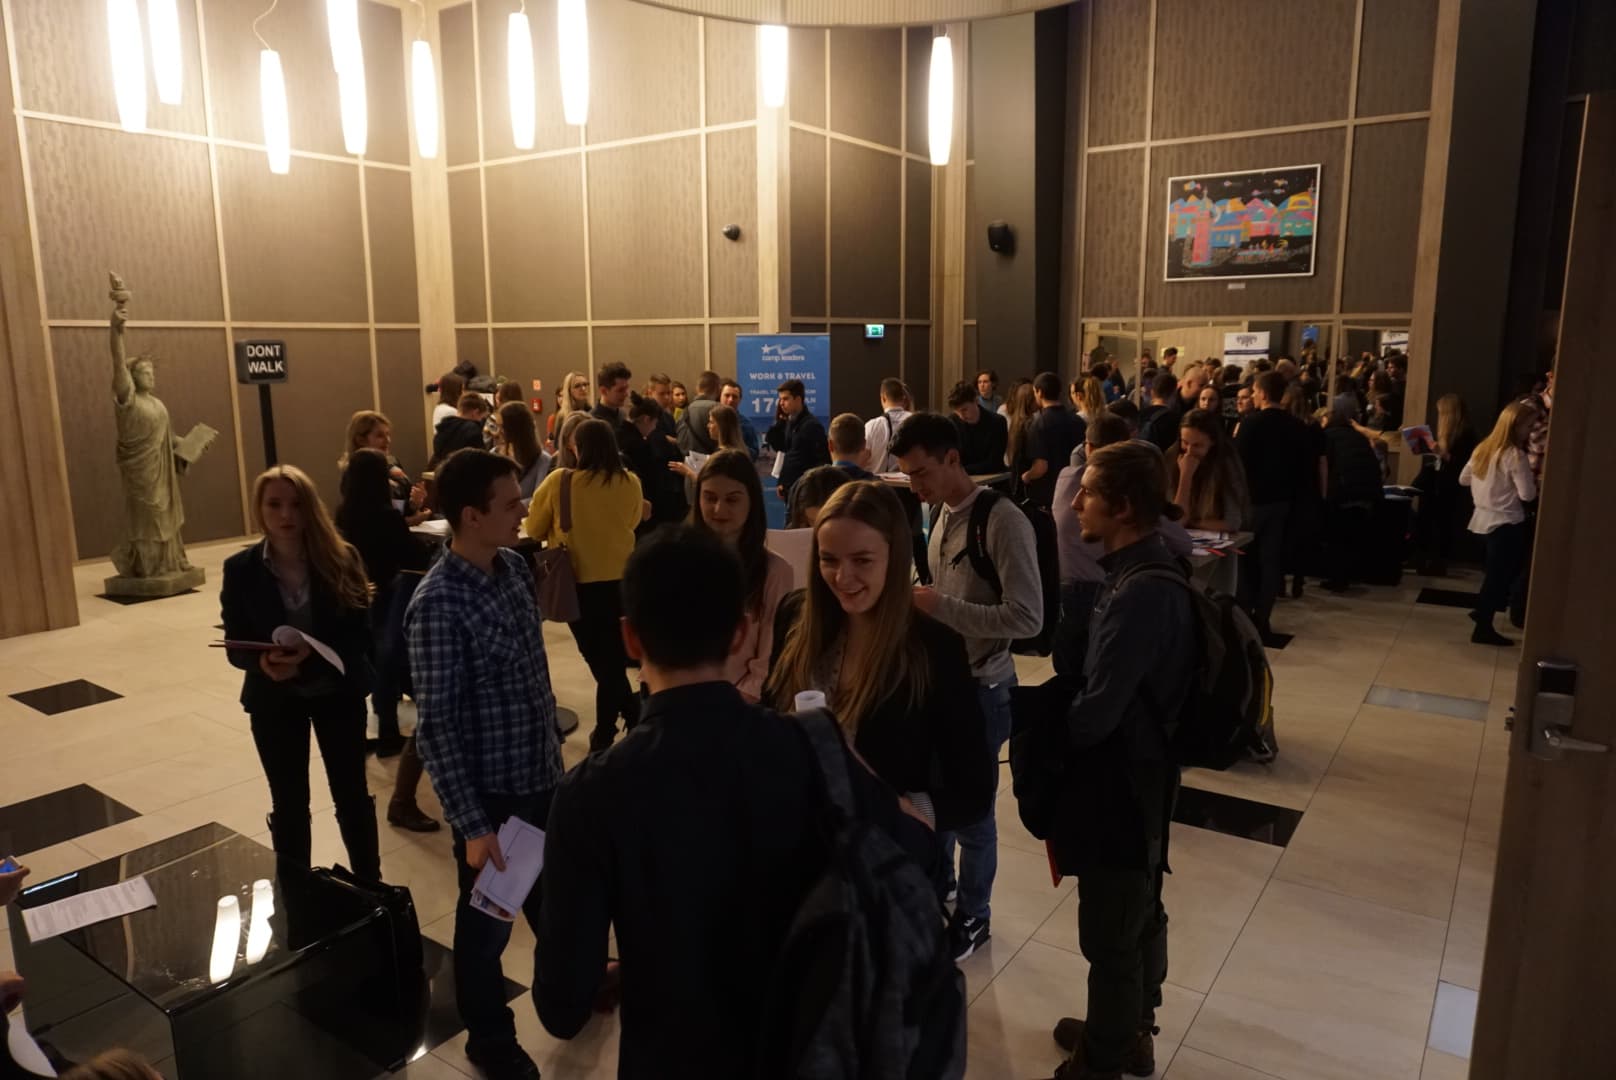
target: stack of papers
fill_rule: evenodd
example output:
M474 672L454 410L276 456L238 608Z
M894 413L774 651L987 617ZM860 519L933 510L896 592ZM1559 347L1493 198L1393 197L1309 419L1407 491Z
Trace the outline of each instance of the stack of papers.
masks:
M544 831L516 817L510 817L498 830L499 847L505 863L505 870L498 870L491 859L482 867L470 898L471 907L493 917L511 922L526 900L543 868L545 836Z
M37 942L94 924L156 906L156 901L149 884L142 875L114 885L77 894L54 902L22 910L24 923L31 942Z

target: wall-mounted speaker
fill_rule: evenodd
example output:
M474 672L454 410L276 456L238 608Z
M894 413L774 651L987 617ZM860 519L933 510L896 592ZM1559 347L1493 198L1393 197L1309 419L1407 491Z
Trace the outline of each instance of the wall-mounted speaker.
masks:
M1015 250L1015 234L1011 225L1003 221L990 222L987 227L988 245L993 252L1005 255L1013 255Z
M737 241L741 234L741 229L739 225L733 224L726 224L721 231L723 236L730 241Z

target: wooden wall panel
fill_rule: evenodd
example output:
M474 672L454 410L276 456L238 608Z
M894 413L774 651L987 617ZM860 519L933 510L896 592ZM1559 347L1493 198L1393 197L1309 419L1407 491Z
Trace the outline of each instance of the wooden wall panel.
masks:
M977 324L969 324L964 327L963 344L963 362L962 369L967 379L973 379L974 375L983 365L979 357ZM951 387L939 386L937 406L941 408Z
M687 15L624 0L599 0L589 5L591 45L591 105L586 134L590 142L602 142L694 128L700 125L700 72L699 20ZM559 82L553 77L540 80L541 112L547 107L559 110Z
M757 163L755 127L711 133L707 139L708 228L707 235L711 314L715 316L757 315L758 309ZM727 224L740 225L740 239L731 242L721 232Z
M790 269L791 313L793 317L828 315L828 299L826 295L826 235L827 221L825 176L827 139L794 128L790 133L791 182L790 187Z
M575 154L487 167L489 269L492 300L492 322L579 321L585 318L583 204L580 165Z
M965 279L963 305L964 318L973 319L977 316L978 286L978 276L976 268L980 258L979 248L974 241L976 237L985 235L977 208L975 185L976 170L974 165L967 164L965 171L966 180L965 213L964 270Z
M27 126L39 243L49 318L104 318L109 310L107 271L118 270L137 294L132 316L138 320L216 320L223 317L207 148L199 143L30 119Z
M1423 120L1365 126L1356 132L1342 295L1342 311L1375 313L1412 311L1416 240L1420 216L1418 194L1422 189L1428 124Z
M1081 309L1085 317L1112 317L1137 311L1138 299L1140 199L1144 157L1142 149L1089 154L1086 196L1080 210L1085 215Z
M905 296L904 316L909 319L925 319L929 317L930 291L932 167L927 163L909 160L904 163L907 187L906 202L905 274L904 284Z
M702 325L680 326L628 326L596 327L593 332L596 366L615 360L624 362L633 373L633 385L637 389L651 372L665 373L691 386L705 366L706 333Z
M222 218L229 273L232 317L239 321L300 322L366 322L368 315L360 209L359 174L356 166L322 160L297 159L288 175L270 174L259 152L220 146L217 151Z
M898 314L900 285L898 269L902 239L899 233L899 208L902 158L849 143L833 140L830 145L831 316L855 317L864 315L892 318Z
M1315 0L1301 5L1290 0L1157 0L1153 139L1253 130L1345 118L1347 112L1356 0ZM1298 43L1298 68L1277 74L1272 65L1253 61L1265 43ZM1146 18L1142 4L1133 17Z
M1437 0L1364 0L1364 8L1357 110L1358 116L1373 116L1426 110L1430 107L1432 78L1431 61L1435 44Z
M331 56L324 3L282 3L259 26L259 32L280 55L286 81L291 148L341 156L346 153L341 129L338 84ZM252 23L268 4L207 2L204 12L208 38L208 61L215 136L255 144L263 144L259 71L261 46L252 31ZM292 171L296 172L304 162L293 160ZM260 153L258 167L267 172Z
M810 28L794 28L789 32L788 105L791 120L816 127L825 127L826 71L826 31Z
M489 344L487 330L480 329L460 329L455 332L456 346L456 356L443 358L442 371L446 372L450 370L460 361L471 362L481 373L490 373L494 371L490 362Z
M419 319L417 272L410 174L393 170L366 168L364 172L375 321L383 323L413 323Z
M710 365L711 369L727 377L733 377L737 374L736 338L743 334L754 334L758 332L757 324L714 324L709 327L710 339ZM686 384L693 396L696 390L693 384Z
M473 163L478 159L477 90L475 58L476 36L472 5L468 3L444 9L439 13L440 53L438 59L442 89L442 114L444 149L447 164L451 166Z
M711 125L754 120L757 114L757 28L751 24L709 19L704 25L706 96L706 124Z
M594 318L608 320L701 316L703 309L700 162L700 141L694 136L590 152L588 182L591 282Z
M487 300L483 251L481 175L476 170L448 173L449 223L453 268L455 307L455 321L460 322L478 322L487 320Z
M834 416L848 411L864 417L873 416L879 411L879 385L883 378L897 375L902 367L901 348L897 334L870 342L864 338L862 325L835 324L830 327L831 351L831 408L819 419L827 425Z
M500 373L521 383L528 398L535 396L531 389L532 379L542 379L545 414L540 419L540 425L554 410L556 388L562 385L567 371L588 372L593 387L593 373L588 370L588 330L580 328L515 329L494 330L494 347Z
M476 3L484 160L493 160L524 153L514 145L511 126L507 68L509 15L518 9L517 3ZM533 44L536 96L535 150L541 151L579 145L578 129L565 124L561 111L556 38L556 0L531 0L525 5ZM596 28L602 6L598 3L589 5L592 61L599 63L601 47ZM606 76L604 69L592 66L591 94L599 93ZM595 123L596 102L592 99L590 122Z
M107 10L105 0L20 0L11 4L22 108L113 123L120 121L108 66ZM157 98L152 69L147 65L148 128L199 134L206 132L203 112L197 27L194 8L187 2L178 5L184 79L180 106L163 105Z
M421 17L412 6L407 15L398 8L384 3L362 2L358 5L367 90L368 135L365 155L368 160L406 165L411 161L411 135L408 118L409 85L403 49L405 17L410 21L411 39ZM338 106L334 98L330 107Z
M848 29L831 29L829 37L831 79L829 126L831 130L887 146L900 147L902 118L902 55L904 38L902 30Z
M1151 214L1146 250L1145 315L1154 317L1179 316L1244 315L1329 312L1333 306L1344 154L1345 130L1336 129L1156 147L1151 158L1151 180L1145 191ZM1166 185L1169 177L1268 166L1314 164L1321 164L1318 223L1315 239L1315 273L1310 277L1245 280L1243 290L1230 290L1224 281L1163 281L1166 220ZM1115 313L1095 310L1096 316Z
M380 392L379 410L388 416L392 423L393 454L413 477L424 468L430 452L425 427L421 420L425 396L421 374L421 338L419 332L412 330L378 330L376 334L378 380ZM244 408L255 404L244 398Z
M260 337L285 340L295 375L286 383L272 387L278 462L303 468L316 482L322 499L333 511L340 500L338 460L343 453L348 422L354 410L376 408L372 392L369 338L365 330L272 330L243 327L236 330L238 338ZM250 493L253 479L265 468L260 417L254 402L247 400L241 411L243 454ZM295 373L299 368L308 375L300 379Z
M928 110L927 100L933 31L931 27L909 27L906 32L905 47L907 51L906 64L907 79L905 88L906 100L905 149L910 152L929 155Z
M933 409L940 411L946 409L946 388L941 388L934 394L930 382L930 328L923 326L908 326L903 329L902 377L908 386L915 401L917 410ZM973 336L974 327L967 327L968 336Z
M1138 141L1144 139L1150 38L1148 9L1127 0L1091 0L1092 36L1088 52L1090 67L1086 87L1089 122L1088 146L1101 146ZM1074 128L1079 118L1073 115L1069 120Z
M180 481L186 518L182 536L189 543L242 535L243 521L229 383L228 348L223 330L131 327L125 332L128 353L155 355L156 395L167 407L175 434L184 435L197 422L207 423L221 433L207 453ZM53 328L52 332L59 409L65 435L74 450L66 456L79 559L102 558L112 550L123 518L123 495L116 460L117 435L107 328ZM319 386L318 369L310 366L306 385Z

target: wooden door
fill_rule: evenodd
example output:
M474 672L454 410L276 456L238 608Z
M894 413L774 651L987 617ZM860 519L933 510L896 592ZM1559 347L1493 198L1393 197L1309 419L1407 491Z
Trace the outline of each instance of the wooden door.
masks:
M1616 1027L1608 1015L1616 994L1616 748L1616 729L1616 411L1616 367L1598 361L1616 340L1616 94L1603 94L1588 100L1563 307L1552 426L1542 495L1494 889L1472 1056L1472 1080L1519 1080L1531 1077L1616 1077ZM1555 707L1537 707L1538 663L1567 660L1579 669L1566 734L1593 747L1563 750L1554 761L1532 754Z

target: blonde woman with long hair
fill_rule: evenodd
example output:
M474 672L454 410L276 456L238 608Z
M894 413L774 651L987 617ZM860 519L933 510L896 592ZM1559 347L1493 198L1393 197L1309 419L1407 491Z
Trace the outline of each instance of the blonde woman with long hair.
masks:
M591 407L590 398L590 379L587 373L572 371L567 373L558 391L558 409L547 420L546 435L550 450L553 454L560 448L559 429L568 416L579 413L587 415Z
M1476 448L1460 475L1459 484L1471 488L1475 509L1469 525L1470 531L1486 538L1485 576L1477 608L1470 614L1476 625L1471 640L1475 643L1506 646L1514 642L1495 631L1494 615L1507 607L1512 586L1527 566L1527 504L1536 500L1539 491L1526 454L1527 440L1539 413L1531 403L1517 400L1505 405L1491 433Z
M831 494L814 522L808 587L783 599L775 625L776 640L763 701L783 710L791 709L799 691L820 690L855 748L879 777L907 796L941 830L956 828L979 821L991 801L997 772L963 639L956 632L915 609L911 585L913 548L907 515L897 497L881 483L848 483Z
M1092 423L1106 408L1104 385L1099 378L1091 375L1081 380L1073 382L1070 393L1078 415L1087 423Z
M240 701L251 718L251 729L271 794L270 834L278 859L289 868L307 869L311 855L310 797L308 773L310 728L318 741L350 867L363 880L381 879L376 818L365 774L366 695L372 690L370 603L372 594L358 551L340 536L312 480L296 466L276 466L257 476L252 493L253 518L264 539L225 560L221 604L228 661L245 672ZM310 646L310 638L329 648L336 661Z

